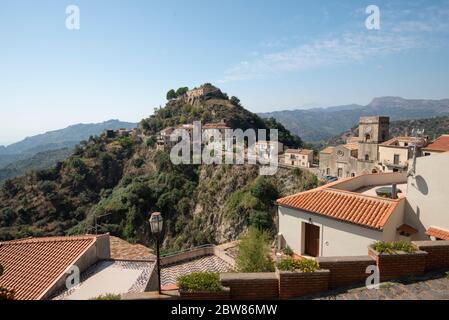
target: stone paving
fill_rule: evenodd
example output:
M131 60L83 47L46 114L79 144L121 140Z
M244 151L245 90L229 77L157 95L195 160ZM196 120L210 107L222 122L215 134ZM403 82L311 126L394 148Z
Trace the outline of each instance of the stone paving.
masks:
M196 259L190 261L182 262L169 266L161 268L161 278L162 286L176 285L178 277L187 274L195 272L201 272L205 271L216 272L229 272L233 268L227 263L218 257L214 255L209 255L211 256L206 256Z
M368 290L364 287L343 289L338 291L333 291L322 294L320 296L308 297L302 299L327 300L449 300L449 278L447 272L440 271L430 273L423 276L419 276L402 280L382 283L379 289Z

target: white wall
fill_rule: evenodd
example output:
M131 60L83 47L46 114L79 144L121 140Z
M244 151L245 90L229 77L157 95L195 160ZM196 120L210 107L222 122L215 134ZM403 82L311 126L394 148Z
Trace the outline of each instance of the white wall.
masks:
M407 223L419 229L418 240L428 239L424 232L431 226L437 227L441 229L449 231L449 153L442 154L435 154L430 156L417 158L416 165L416 176L408 179L408 191L406 209L406 218Z
M282 235L287 245L293 249L297 254L304 254L303 239L303 223L309 223L309 218L312 218L312 223L320 228L320 256L350 256L367 255L368 246L376 241L383 240L383 232L372 229L366 228L353 224L343 222L298 210L278 206L279 220L279 231Z

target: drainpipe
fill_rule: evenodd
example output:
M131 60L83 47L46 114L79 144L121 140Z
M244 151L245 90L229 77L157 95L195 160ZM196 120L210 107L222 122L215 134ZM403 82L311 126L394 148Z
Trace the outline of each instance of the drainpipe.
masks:
M398 193L397 190L397 185L395 182L392 186L392 193L391 195L392 199L396 199L398 198L397 193Z

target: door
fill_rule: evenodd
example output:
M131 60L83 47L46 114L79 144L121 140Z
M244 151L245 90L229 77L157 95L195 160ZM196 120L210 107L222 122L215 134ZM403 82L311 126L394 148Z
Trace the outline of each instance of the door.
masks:
M305 225L305 254L313 257L317 257L319 254L320 232L320 228L317 226L307 223Z

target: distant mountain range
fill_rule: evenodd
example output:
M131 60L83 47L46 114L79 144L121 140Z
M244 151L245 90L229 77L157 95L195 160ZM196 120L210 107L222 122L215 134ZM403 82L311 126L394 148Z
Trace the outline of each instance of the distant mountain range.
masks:
M303 110L289 110L258 114L263 118L273 117L281 123L294 134L300 136L304 141L317 143L328 140L347 130L356 126L361 116L381 115L390 117L392 121L428 118L449 115L449 99L437 100L414 100L397 97L382 97L374 99L369 105L365 106L355 104L324 108L318 108Z
M99 135L106 129L117 129L124 128L131 129L136 127L137 123L124 122L117 120L109 120L101 123L83 124L75 124L63 129L48 132L34 136L28 137L21 141L7 146L0 146L0 182L5 179L14 177L24 173L28 170L33 169L44 169L53 165L58 161L65 159L71 152L71 151L80 141L88 139L91 136Z

